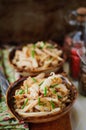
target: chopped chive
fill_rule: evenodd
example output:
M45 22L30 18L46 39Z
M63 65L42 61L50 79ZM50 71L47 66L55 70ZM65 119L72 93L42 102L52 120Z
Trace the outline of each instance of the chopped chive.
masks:
M45 86L44 91L44 96L48 95L47 94L47 88Z
M42 85L44 81L43 81L38 85L41 86Z
M55 107L55 105L53 101L50 102L51 104L53 110Z
M22 94L24 93L24 90L18 90L20 91L17 93Z
M59 84L55 84L53 85L49 86L52 88L53 88L57 86Z
M33 77L32 78L34 82L34 83L38 81Z
M57 96L60 100L62 97L61 95L57 95Z
M22 109L25 107L28 101L28 97L24 102L23 107L22 105Z
M57 93L55 89L53 92L55 95Z
M40 46L40 49L43 49L45 45L45 42L42 42Z
M38 103L40 106L40 97L38 97Z
M33 49L35 49L36 45L37 44L33 44Z
M35 50L32 50L31 54L34 59L35 54Z
M18 95L18 91L16 91L15 94Z

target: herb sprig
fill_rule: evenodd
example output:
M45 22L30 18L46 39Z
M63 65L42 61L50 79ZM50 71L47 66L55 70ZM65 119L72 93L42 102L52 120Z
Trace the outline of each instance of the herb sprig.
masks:
M28 99L27 97L26 100L25 100L23 105L22 108L23 110L26 105L27 105Z

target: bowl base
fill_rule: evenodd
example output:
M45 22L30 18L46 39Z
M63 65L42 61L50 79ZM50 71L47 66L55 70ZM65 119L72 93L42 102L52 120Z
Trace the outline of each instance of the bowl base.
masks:
M29 126L30 130L72 130L71 125L70 119L70 115L68 112L67 114L61 117L56 120L50 122L44 123L29 123Z

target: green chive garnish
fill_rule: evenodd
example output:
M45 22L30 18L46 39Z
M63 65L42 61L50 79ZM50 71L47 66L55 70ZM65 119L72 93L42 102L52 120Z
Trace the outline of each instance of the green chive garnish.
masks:
M23 107L22 105L22 109L25 107L28 101L28 97L24 102Z
M44 81L43 81L38 85L41 86L42 85Z
M47 94L47 88L45 86L44 91L44 96L48 95Z
M53 85L49 86L52 88L53 88L57 86L59 84L55 84Z
M32 78L34 82L34 83L38 81L33 77Z
M35 52L36 51L32 50L31 54L34 59L35 53Z
M43 106L47 104L40 101L40 97L38 97L38 105L42 106L41 105Z
M19 92L17 91L15 93L17 96Z
M55 89L53 92L55 95L57 93Z
M57 95L60 100L62 97L61 95Z
M40 106L40 97L38 97L38 103Z
M45 42L42 42L40 46L40 49L43 49L45 45Z
M33 49L35 49L36 45L37 44L33 44Z
M22 94L24 93L24 90L18 90L20 91L17 93Z
M51 104L53 110L55 107L55 105L53 101L50 102Z

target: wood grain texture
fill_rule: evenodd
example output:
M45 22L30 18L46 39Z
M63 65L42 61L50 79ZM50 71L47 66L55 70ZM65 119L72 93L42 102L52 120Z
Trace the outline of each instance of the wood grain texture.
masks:
M67 113L67 114L56 120L51 122L45 123L38 123L40 124L30 123L29 126L30 130L72 130L71 126L70 117L69 113Z

